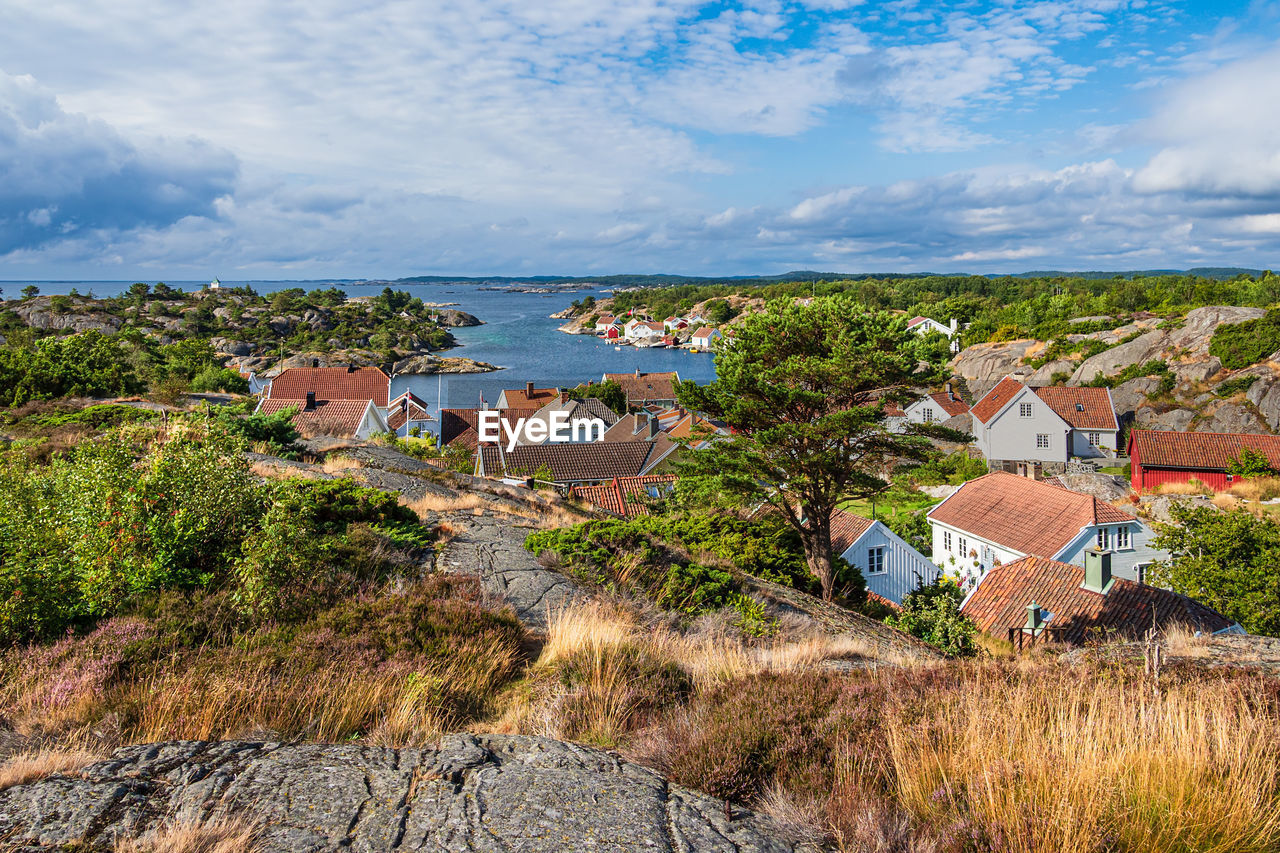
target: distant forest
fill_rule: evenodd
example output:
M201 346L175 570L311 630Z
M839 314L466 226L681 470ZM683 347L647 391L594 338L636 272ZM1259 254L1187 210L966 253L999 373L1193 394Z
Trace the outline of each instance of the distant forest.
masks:
M963 345L1020 338L1057 339L1068 333L1083 333L1117 327L1133 315L1143 312L1174 319L1199 306L1222 305L1269 307L1280 303L1280 277L1268 271L1237 272L1230 278L1189 273L1169 273L1101 278L1084 275L1028 277L948 276L895 277L827 280L791 280L768 283L759 280L673 285L627 290L615 294L612 308L619 312L639 307L658 317L684 312L711 299L707 314L727 316L720 300L736 295L766 299L851 293L871 308L904 311L929 317L945 325L953 318L968 326L962 337Z

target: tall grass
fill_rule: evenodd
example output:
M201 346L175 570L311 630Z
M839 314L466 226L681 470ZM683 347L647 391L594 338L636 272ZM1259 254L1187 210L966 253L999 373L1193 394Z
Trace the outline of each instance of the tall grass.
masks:
M1234 482L1227 492L1236 497L1248 501L1261 501L1270 500L1280 496L1280 478L1274 477L1259 477Z
M14 755L0 763L0 791L15 786L37 781L52 775L75 773L95 762L101 760L103 756L90 750L75 748L45 749Z
M1013 685L979 671L964 691L914 709L904 705L889 715L884 729L898 802L919 819L941 824L960 822L979 828L988 846L1012 853L1071 853L1094 850L1195 851L1273 851L1280 842L1280 794L1276 719L1229 685L1181 685L1156 693L1140 681L1121 683L1100 679L1071 689L1065 679L1023 679Z
M259 848L260 829L238 817L197 822L175 821L167 823L137 838L122 838L117 840L113 848L113 853L252 853Z

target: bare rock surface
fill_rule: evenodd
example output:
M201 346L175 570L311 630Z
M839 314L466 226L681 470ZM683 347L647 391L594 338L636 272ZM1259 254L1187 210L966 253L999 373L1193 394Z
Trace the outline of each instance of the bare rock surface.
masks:
M531 525L517 524L514 519L505 516L452 514L446 520L455 533L437 561L438 569L478 575L486 593L502 597L511 605L522 624L534 630L546 631L548 615L584 593L581 588L565 574L540 566L535 555L525 549L524 542L531 530Z
M1065 487L1071 491L1090 495L1106 502L1121 500L1127 497L1131 490L1130 482L1122 476L1100 473L1065 473L1056 478Z
M311 853L315 851L545 851L722 851L726 853L783 853L805 849L788 842L779 828L767 819L665 781L656 773L597 750L543 738L462 734L445 736L435 748L411 749L245 742L174 742L128 747L74 776L55 776L0 792L0 831L8 849L32 851L54 849L111 850L118 839L140 837L171 822L198 823L236 817L261 828L260 853Z

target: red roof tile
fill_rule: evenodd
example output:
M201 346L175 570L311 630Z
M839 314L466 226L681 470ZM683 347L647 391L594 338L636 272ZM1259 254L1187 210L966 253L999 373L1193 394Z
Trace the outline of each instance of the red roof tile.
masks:
M1191 468L1209 470L1225 470L1233 459L1246 447L1267 457L1272 466L1280 469L1280 436L1219 433L1189 433L1165 431L1133 430L1130 436L1130 450L1134 452L1143 467Z
M574 485L569 492L569 496L580 500L601 511L623 517L651 514L647 501L653 498L648 489L655 487L664 493L677 478L671 475L650 475L634 477L618 477L609 482L596 485Z
M842 554L855 542L870 529L874 521L843 510L837 510L833 514L831 520L831 539L832 553L837 556Z
M406 391L393 400L389 406L388 425L392 430L397 430L409 420L429 421L433 420L427 410L425 402L412 393Z
M973 620L982 631L1003 638L1010 629L1026 624L1027 606L1034 602L1051 615L1047 627L1063 629L1061 640L1078 645L1088 639L1090 628L1101 628L1128 636L1139 636L1155 623L1157 627L1178 624L1209 633L1229 628L1234 623L1212 609L1189 598L1161 589L1114 577L1106 595L1082 588L1085 573L1082 567L1040 557L1025 557L1008 564L992 568L982 579L963 606L962 612Z
M288 368L273 379L267 393L267 397L298 400L306 398L308 392L314 392L316 400L372 400L376 406L385 408L388 404L390 380L386 373L376 367L320 367L316 368Z
M464 442L464 446L475 447L478 439L478 413L483 410L476 408L447 408L441 410L441 446L447 446L470 431L471 436L469 442ZM501 421L513 427L516 421L530 417L538 411L537 407L497 409Z
M676 400L675 385L679 380L678 373L674 372L637 373L605 373L602 381L613 381L618 383L622 388L630 405L639 406L649 401Z
M976 403L971 410L971 414L979 421L985 424L993 417L1024 387L1022 383L1009 376L1002 380Z
M1100 387L1070 386L1032 387L1033 392L1074 429L1119 430L1109 389Z
M261 400L257 412L267 416L295 406L300 411L291 419L295 427L305 438L320 435L347 437L354 436L371 404L371 400L317 400L313 409L306 409L306 399L273 398Z
M954 417L969 412L970 408L960 397L953 392L949 393L944 391L928 395L928 397L946 413L949 417Z
M502 392L508 409L525 408L532 408L536 409L559 398L561 391L557 388L530 388L526 385L526 388L516 389L507 389Z
M1075 538L1084 527L1096 524L1115 524L1136 521L1135 517L1092 496L1069 491L1061 487L1002 472L994 472L970 481L928 514L929 519L966 531L987 541L1024 554L1052 557Z

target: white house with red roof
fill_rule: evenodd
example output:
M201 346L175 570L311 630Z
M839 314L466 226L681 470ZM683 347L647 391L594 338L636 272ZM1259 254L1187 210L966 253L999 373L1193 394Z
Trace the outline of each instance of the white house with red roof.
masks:
M347 400L343 399L318 399L314 392L307 392L305 397L296 399L275 396L260 400L255 414L270 415L289 410L295 411L291 421L301 436L308 438L319 436L328 436L366 440L376 433L384 433L390 430L382 408L375 405L372 399Z
M943 391L924 395L903 410L903 416L906 421L914 423L940 423L970 412L970 407L953 390L951 383L947 383Z
M932 561L970 590L993 568L1030 555L1082 566L1086 549L1092 547L1109 552L1115 575L1129 580L1144 581L1147 566L1170 555L1150 545L1155 532L1142 520L1090 495L1073 492L1062 487L1003 472L995 472L969 481L927 514L932 530Z
M722 336L719 330L713 327L707 326L702 326L694 332L690 339L690 345L697 350L707 351L711 351L716 341L720 339Z
M1065 463L1072 457L1097 458L1116 455L1119 427L1109 389L1092 387L1031 387L1010 376L1002 380L971 408L972 430L978 447L989 462L1022 462Z
M907 328L919 334L926 334L930 332L935 332L942 335L951 341L951 349L953 353L959 351L959 324L955 318L951 318L950 325L944 325L930 318L922 316L917 316L910 319L907 324Z
M831 518L832 551L860 570L865 578L867 591L899 606L907 594L918 587L935 582L941 573L938 567L878 520L872 520L838 509Z

